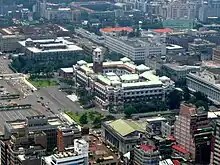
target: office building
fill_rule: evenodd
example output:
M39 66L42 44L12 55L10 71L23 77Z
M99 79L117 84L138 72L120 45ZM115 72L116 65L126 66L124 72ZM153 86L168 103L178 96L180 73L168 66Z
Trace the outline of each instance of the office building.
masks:
M16 165L22 165L26 163L29 164L34 161L36 165L40 165L40 157L46 155L47 145L47 135L43 132L30 132L28 133L21 129L19 125L18 124L16 128L20 130L15 134L15 133L8 138L3 139L0 141L1 145L1 164L7 165L5 164Z
M105 42L105 40L103 36L99 36L94 33L92 33L82 28L76 28L75 31L76 34L88 39L98 44L104 44Z
M157 135L160 136L161 136L161 128L162 122L168 121L167 120L167 119L163 117L151 117L153 118L146 119L146 135L148 138L152 138L152 137Z
M215 62L220 63L220 47L218 46L217 48L213 48L212 60Z
M67 41L71 38L67 37L59 37L57 38L51 39L33 40L29 38L27 40L18 42L20 46L20 51L25 54L24 55L22 58L27 59L33 59L37 61L48 61L62 59L68 58L70 56L74 56L78 55L78 53L82 52L82 48L76 46L73 42Z
M48 20L64 20L72 22L78 22L80 18L81 12L78 10L73 10L70 8L57 8L55 9L51 8L47 8L45 11L45 15L44 19L45 18Z
M68 140L65 144L65 138L67 134L69 133L65 134L65 131L69 131L70 135L71 133L72 138L78 138L80 135L78 126L76 124L75 125L73 120L69 119L67 115L63 114L58 117L56 116L46 117L42 115L36 116L28 117L24 120L9 121L5 123L4 130L4 134L5 138L8 138L15 133L19 132L21 130L25 132L32 131L32 132L39 131L43 131L47 136L47 150L50 151L57 147L57 143L60 144L59 148L61 148L68 145ZM59 137L58 134L58 129L59 125L61 128L60 132ZM62 128L65 128L68 127L68 130ZM57 138L57 136L58 137L58 141Z
M216 47L216 44L208 41L207 40L203 40L199 38L200 39L194 39L194 42L190 43L189 42L188 48L189 52L190 52L196 55L200 55L200 60L211 60L212 58L212 49Z
M186 81L188 89L193 92L198 92L198 91L206 95L210 101L211 100L214 104L220 104L220 96L219 79L220 81L219 73L219 69L215 68L217 69L207 69L203 71L194 73L189 73L187 76Z
M64 165L71 164L84 165L88 165L89 160L88 159L88 150L89 146L87 142L85 140L81 139L75 139L74 142L74 147L68 148L66 148L66 151L57 153L47 157L43 157L42 160L42 165Z
M195 19L196 11L195 11L196 9L194 5L190 3L189 3L185 0L176 0L178 1L173 1L168 4L167 7L167 14L166 18L171 20L174 19L174 20L177 19Z
M73 145L74 138L75 139L81 138L81 133L79 129L77 127L73 126L59 126L57 132L57 148L59 152L65 151L65 148L67 148L72 145Z
M162 121L161 125L161 129L162 137L169 137L174 135L174 123L176 119L175 117L174 117L167 118L167 121Z
M159 35L137 38L125 38L127 37L121 38L123 37L120 38L112 36L105 35L105 46L108 47L109 50L115 52L120 53L125 56L129 58L133 61L138 62L144 62L148 56L157 56L166 55L166 45L163 41Z
M83 87L89 91L93 92L95 96L95 101L101 106L108 109L111 104L113 107L122 106L126 103L141 101L141 100L150 101L155 99L159 100L164 100L166 96L174 87L174 82L166 77L159 77L155 75L153 70L142 64L137 66L132 63L129 58L123 58L119 61L115 61L103 62L103 55L101 49L98 48L94 50L93 63L88 63L84 61L78 61L76 65L73 66L74 74L74 79L77 85Z
M220 1L218 0L209 0L205 2L204 1L201 7L199 9L199 17L198 17L200 21L205 22L209 19L207 18L214 17L219 17L220 15L220 5L219 7Z
M176 63L166 63L161 66L161 70L164 75L169 77L170 78L175 81L184 80L186 79L187 74L191 73L195 73L199 71L200 71L200 66L196 66L184 65L182 66Z
M195 106L187 104L181 104L180 111L179 115L175 123L174 134L174 136L178 145L182 148L183 148L185 153L188 152L190 153L190 157L196 165L197 164L209 164L210 160L211 149L212 129L210 122L208 118L208 114L203 108L197 109ZM181 151L180 148L179 151Z
M19 49L19 44L17 42L20 40L22 40L26 38L22 35L18 33L20 32L14 32L10 29L12 28L3 28L1 29L0 30L0 52L13 52L17 51L18 47Z
M159 165L159 161L160 157L159 159L160 154L156 147L154 146L153 146L142 144L143 145L138 145L134 147L134 160L133 160L135 165Z

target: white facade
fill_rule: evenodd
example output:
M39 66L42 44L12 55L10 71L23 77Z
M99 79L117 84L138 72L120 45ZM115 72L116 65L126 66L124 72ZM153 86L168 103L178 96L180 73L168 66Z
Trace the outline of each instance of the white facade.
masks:
M104 42L104 37L99 36L94 33L90 33L90 32L82 28L77 28L76 30L75 28L75 33L82 36L83 37L84 37L91 40L96 43L100 44L104 44L105 40Z
M43 159L43 164L46 165L70 165L74 164L81 165L88 165L88 151L89 145L85 140L81 140L75 139L74 142L74 152L68 151L52 155L53 156L45 157Z
M202 71L204 72L196 73L197 74L189 73L189 75L187 77L187 85L188 89L194 92L196 92L198 91L204 94L212 101L216 104L220 104L220 78L219 74L214 74L210 72L206 71Z
M155 37L154 39L146 37L141 38L127 39L122 39L111 36L107 36L106 34L105 39L105 46L109 48L110 51L114 51L115 52L120 53L125 56L129 58L133 61L145 61L148 56L155 55L166 55L166 44L160 41L158 41Z

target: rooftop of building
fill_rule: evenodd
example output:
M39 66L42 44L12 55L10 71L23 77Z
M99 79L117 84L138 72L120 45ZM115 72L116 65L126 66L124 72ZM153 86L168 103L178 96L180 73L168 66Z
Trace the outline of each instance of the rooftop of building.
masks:
M132 32L133 30L133 28L129 27L117 27L113 28L103 28L99 30L102 32L108 33L113 32L118 32L125 31Z
M199 38L194 39L194 42L190 43L189 42L189 46L207 46L208 45L215 46L216 44L206 40Z
M160 33L170 33L174 31L170 28L165 28L163 29L156 29L152 30L153 32Z
M167 63L162 65L170 68L176 71L185 71L193 69L195 69L199 70L200 68L200 66L185 65L180 65L177 63Z
M34 53L38 53L61 52L65 52L65 51L69 52L78 51L82 51L83 49L79 47L72 42L71 42L67 40L71 38L69 37L58 37L55 39L47 39L35 40L31 40L29 37L28 39L24 41L20 41L18 42L21 46L25 47L30 51ZM28 42L33 42L33 45L29 45L25 44Z
M35 36L44 35L49 35L49 34L53 35L55 34L59 36L66 36L67 34L60 32L68 32L68 30L61 26L56 24L43 24L41 25L22 26L13 26L6 28L2 28L0 29L0 33L3 35L13 35L18 34L27 36L30 35L37 35Z
M75 122L66 115L64 114L60 114L57 116L53 116L47 117L43 115L40 115L27 117L24 119L19 119L12 121L6 121L5 125L9 128L12 129L19 129L23 128L29 124L31 128L35 126L34 123L39 124L39 122L41 126L51 126L51 128L54 127L62 126L65 127L65 126L71 128L69 127L74 127L79 128ZM33 125L32 123L33 120Z
M178 145L172 145L172 149L173 149L184 154L188 154L190 152L188 151L184 148Z
M153 151L157 149L156 146L152 146L143 144L137 147L140 148L138 149L145 151L145 152L149 151Z
M183 47L178 45L171 44L167 44L169 45L166 45L166 49L169 50L183 49Z
M145 44L156 45L158 46L162 44L160 38L160 36L158 35L152 35L148 34L150 35L146 35L142 37L135 37L129 38L124 36L120 37L110 36L109 37L116 39L119 41L120 41L131 47L136 48L144 48L145 50Z
M146 123L140 120L131 120L117 119L119 120L111 121L107 122L106 124L111 127L114 131L122 136L126 136L136 131L141 132L145 132L146 127Z
M100 137L96 137L98 136L91 134L83 137L89 144L89 161L90 163L95 164L101 161L102 162L112 160L118 161L119 157L119 155L114 152L115 151L111 149L111 147L104 143L103 142Z
M70 68L61 68L59 69L65 73L73 73L73 67L68 67Z
M97 79L101 84L105 86L120 87L125 88L143 86L147 86L156 85L161 86L164 84L168 83L172 84L172 81L167 77L160 77L155 75L153 70L150 70L150 68L142 64L137 66L130 61L131 60L127 58L123 58L119 61L113 61L103 62L103 70L108 69L115 68L122 69L126 69L128 72L124 74L120 75L117 74L112 72L97 74L95 73L94 72L92 68L93 64L91 63L86 63L86 62L82 60L77 62L77 66L74 66L74 68L78 68L77 70L81 73L79 74L84 74L87 76L91 76L95 74L96 75Z

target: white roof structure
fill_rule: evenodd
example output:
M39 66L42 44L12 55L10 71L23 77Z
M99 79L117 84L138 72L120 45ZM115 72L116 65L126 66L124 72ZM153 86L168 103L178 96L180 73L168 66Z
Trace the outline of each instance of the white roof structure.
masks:
M144 71L149 70L151 69L143 64L141 64L139 65L135 68L139 71Z
M83 49L79 47L72 42L68 41L69 37L58 37L56 40L52 39L48 39L34 40L28 39L25 41L19 41L18 43L23 47L24 47L30 51L30 52L35 53L45 53L62 52L80 51L83 50ZM28 46L26 45L26 41L32 41L34 44L34 46ZM43 49L46 48L48 49ZM62 49L61 47L62 45Z
M71 67L67 68L63 68L59 69L66 73L73 73L73 68Z
M120 59L120 61L125 62L130 62L132 60L128 59L130 58L124 57Z

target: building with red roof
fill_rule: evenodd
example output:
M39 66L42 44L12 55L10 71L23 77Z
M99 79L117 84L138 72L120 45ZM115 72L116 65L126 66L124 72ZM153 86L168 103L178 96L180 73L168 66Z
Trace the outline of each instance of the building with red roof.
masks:
M100 32L105 33L121 32L123 31L132 32L133 30L133 28L129 27L116 27L114 28L104 28L100 29Z
M148 165L159 164L159 158L160 154L156 147L156 146L147 145L143 144L144 145L135 146L134 151L134 164L137 165Z
M170 33L174 31L170 28L165 28L163 29L156 29L152 30L153 32L160 33Z

